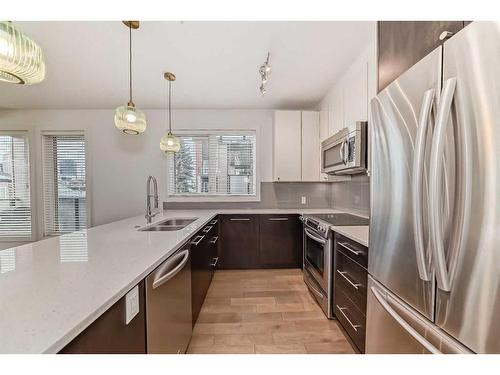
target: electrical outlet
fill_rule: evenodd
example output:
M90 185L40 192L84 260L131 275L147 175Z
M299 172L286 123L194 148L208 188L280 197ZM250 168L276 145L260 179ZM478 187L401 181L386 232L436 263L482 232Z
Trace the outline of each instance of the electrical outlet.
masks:
M303 205L307 204L307 200L306 196L302 196L301 199L301 204Z
M126 306L125 319L125 324L129 324L132 320L139 312L139 293L138 286L135 286L132 290L127 293L125 297Z

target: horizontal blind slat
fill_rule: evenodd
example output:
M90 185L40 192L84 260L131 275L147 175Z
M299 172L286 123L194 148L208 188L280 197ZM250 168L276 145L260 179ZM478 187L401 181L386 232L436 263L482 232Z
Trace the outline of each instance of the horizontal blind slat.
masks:
M54 235L72 232L85 228L87 224L86 199L86 173L85 140L83 135L44 135L44 156L43 160L44 202L45 235Z
M31 239L32 235L31 216L30 168L28 138L26 132L18 132L10 134L3 131L0 135L0 239L14 238L20 238Z

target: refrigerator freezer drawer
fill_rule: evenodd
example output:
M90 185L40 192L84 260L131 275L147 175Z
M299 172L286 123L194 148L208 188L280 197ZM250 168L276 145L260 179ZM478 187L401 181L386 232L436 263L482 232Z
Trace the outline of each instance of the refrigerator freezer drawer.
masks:
M368 282L366 353L379 353L395 354L399 353L414 354L466 354L472 352L453 339L386 289L369 275Z

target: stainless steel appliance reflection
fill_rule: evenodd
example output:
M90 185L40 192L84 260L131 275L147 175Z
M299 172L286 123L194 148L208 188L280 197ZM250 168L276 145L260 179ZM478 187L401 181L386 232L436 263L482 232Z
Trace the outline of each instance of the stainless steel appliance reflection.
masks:
M322 142L322 156L321 160L323 173L338 175L354 174L362 172L366 169L367 129L367 122L357 122L341 130L329 138Z
M192 333L191 277L190 243L188 242L179 250L171 256L146 278L146 313L147 335L147 353L180 354L186 352Z
M368 270L371 276L368 296L366 352L371 353L385 353L458 352L500 353L500 296L499 292L500 278L500 140L500 24L495 22L473 22L411 68L380 93L371 102L372 143L370 253Z

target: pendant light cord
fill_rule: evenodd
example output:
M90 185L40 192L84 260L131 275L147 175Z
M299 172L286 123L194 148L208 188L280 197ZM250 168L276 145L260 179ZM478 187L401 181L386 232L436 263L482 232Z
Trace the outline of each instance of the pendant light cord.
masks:
M171 118L172 120L171 111L171 83L172 83L169 79L168 101L168 105L169 127L169 133L171 133Z
M132 94L132 28L130 24L129 29L129 90L130 102L133 103Z

